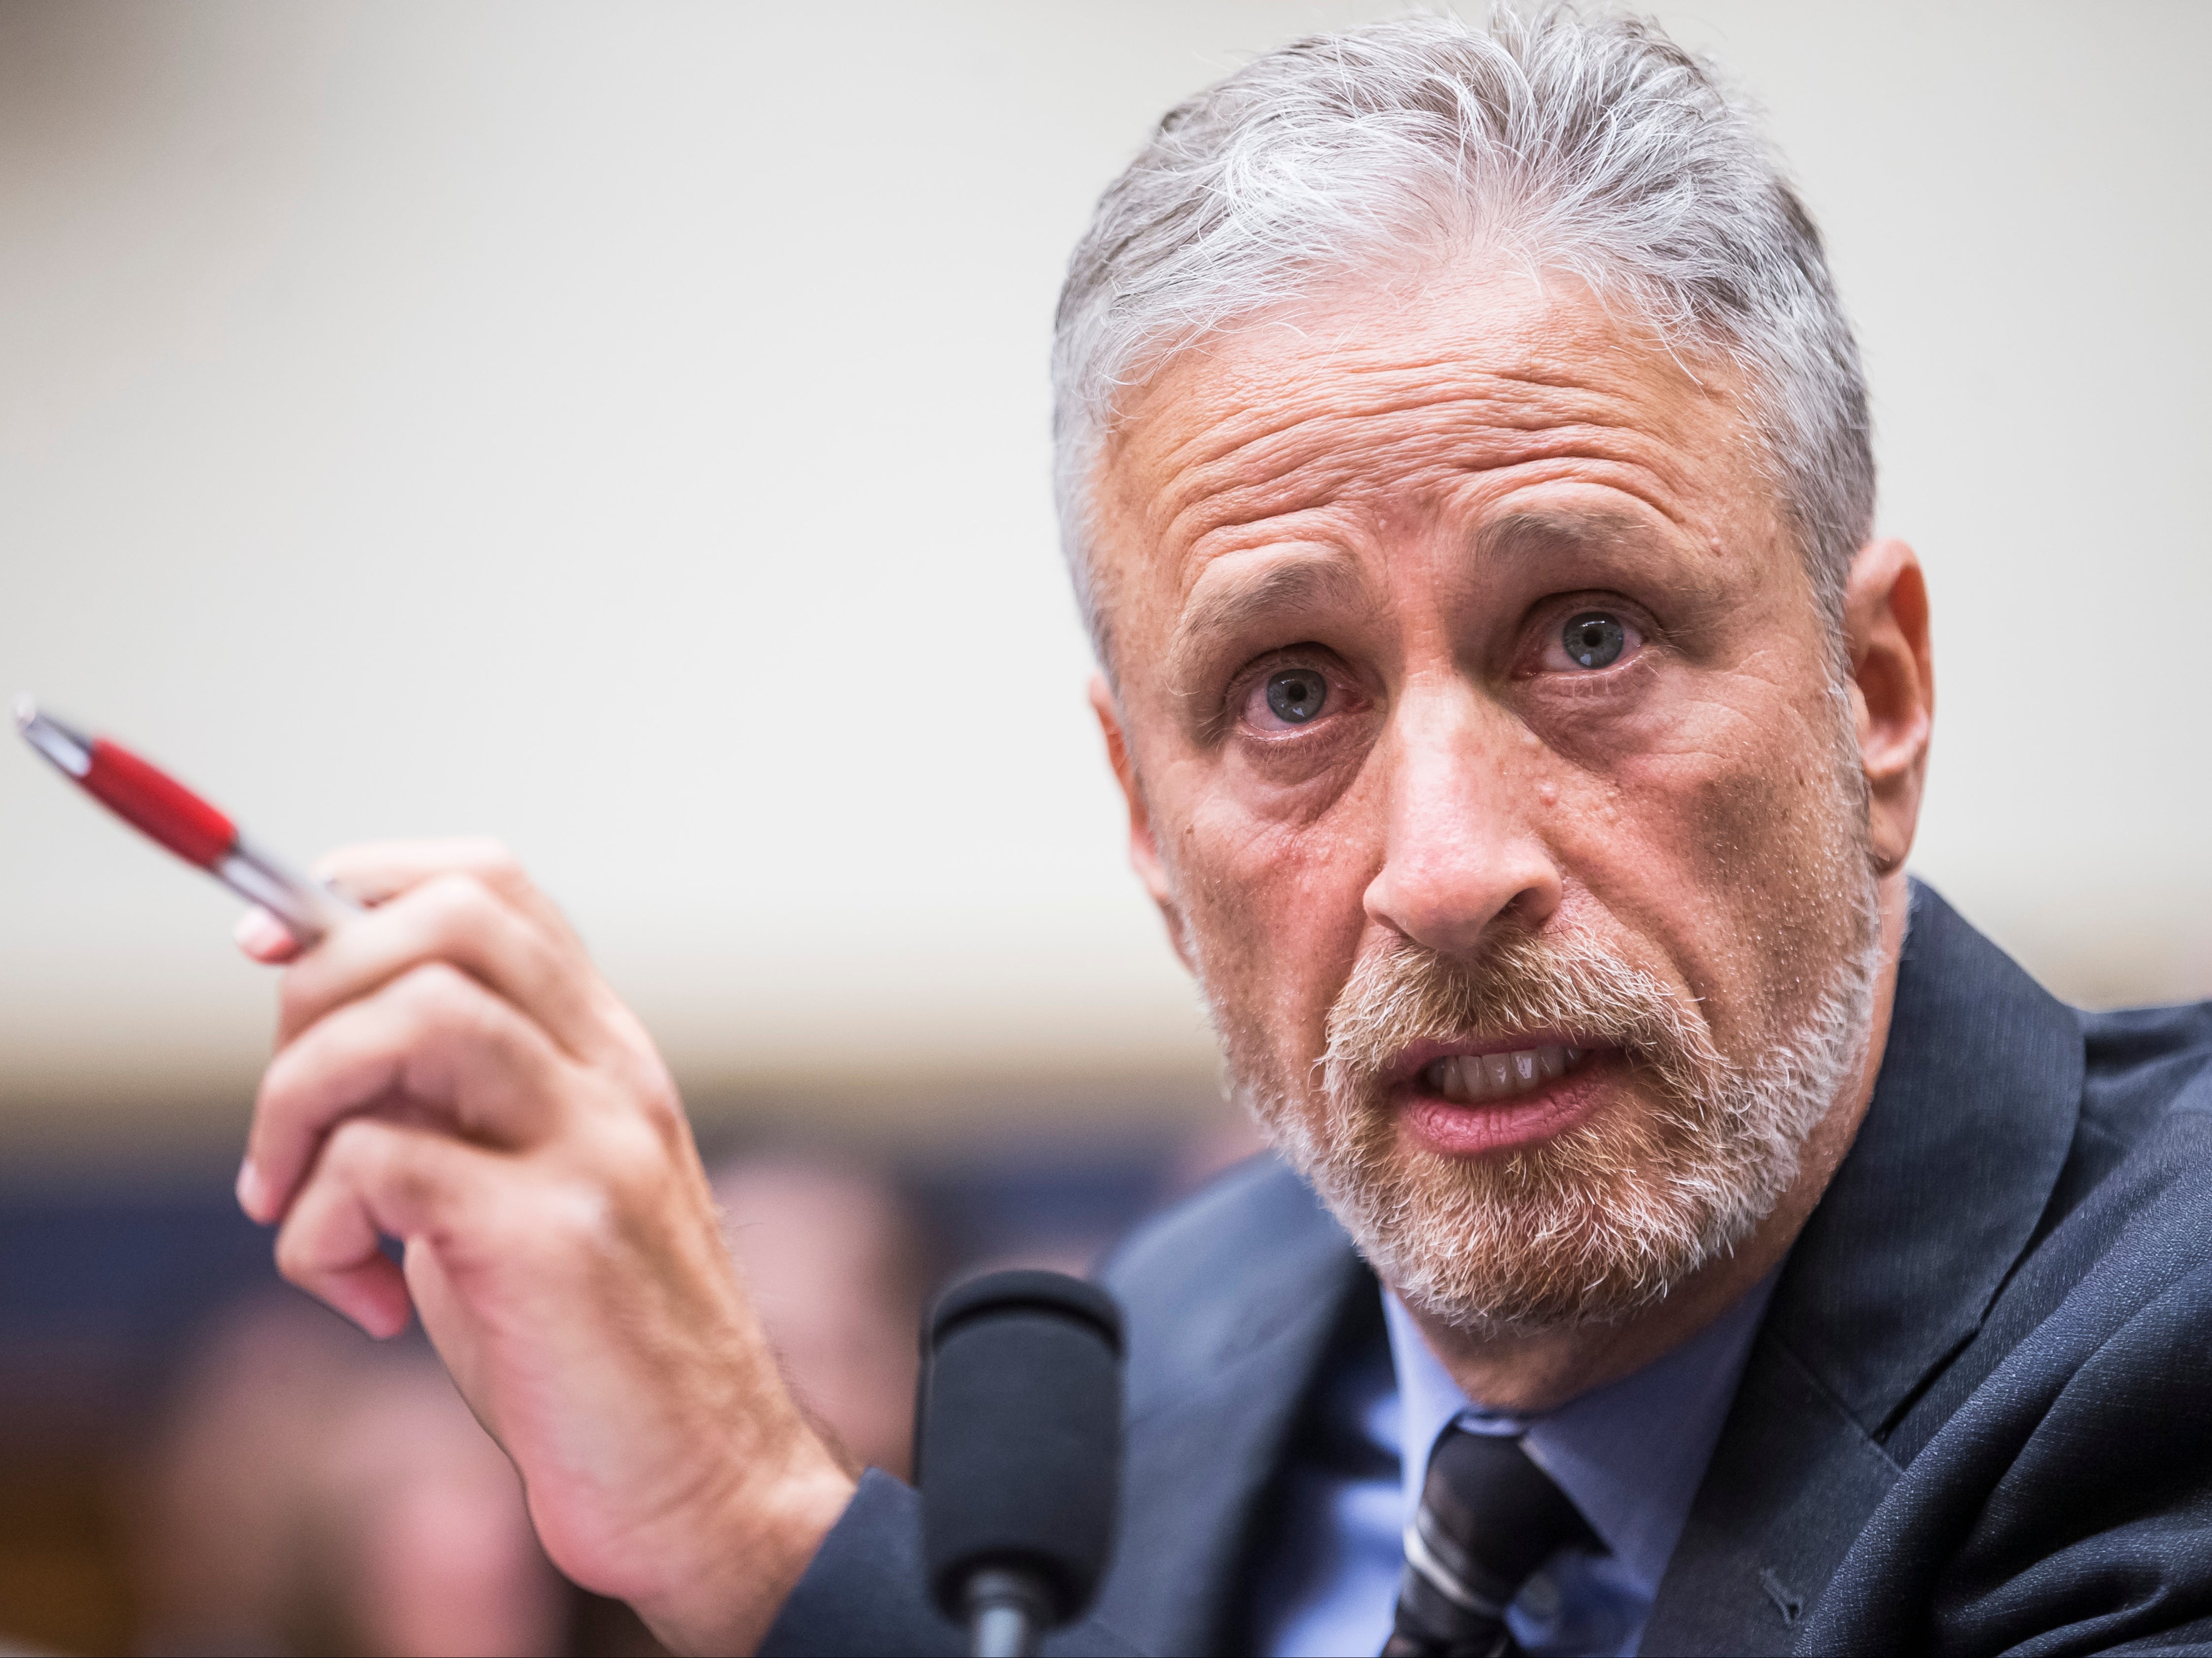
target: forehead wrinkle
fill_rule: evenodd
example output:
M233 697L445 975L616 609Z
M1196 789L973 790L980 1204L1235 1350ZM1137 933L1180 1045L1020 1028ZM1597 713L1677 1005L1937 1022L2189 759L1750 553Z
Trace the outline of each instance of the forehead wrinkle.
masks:
M1736 379L1722 362L1717 378L1698 373L1650 330L1600 301L1578 278L1562 285L1517 267L1506 271L1468 249L1395 299L1376 292L1372 270L1351 285L1321 290L1173 349L1150 365L1136 396L1122 404L1115 424L1124 457L1165 483L1151 493L1158 510L1185 477L1304 425L1319 414L1365 419L1437 401L1476 401L1501 406L1500 428L1528 424L1511 406L1536 402L1539 426L1577 417L1587 399L1662 429L1673 427L1668 404L1709 403ZM1173 513L1148 513L1157 534Z
M1121 405L1097 472L1134 535L1123 546L1169 580L1162 608L1218 551L1307 537L1283 521L1307 508L1330 520L1331 540L1358 527L1343 520L1390 491L1449 513L1466 488L1481 492L1465 505L1480 515L1484 497L1555 479L1616 488L1684 531L1711 538L1695 507L1697 458L1728 446L1742 424L1735 376L1723 362L1703 375L1604 313L1581 319L1547 306L1531 323L1510 314L1474 331L1389 327L1366 341L1336 330L1322 349L1284 355L1218 337L1170 355ZM1132 572L1101 559L1101 584Z
M1438 404L1552 403L1562 394L1578 402L1628 406L1646 417L1659 411L1671 389L1711 398L1714 389L1686 373L1680 363L1619 341L1592 353L1560 352L1523 340L1501 360L1469 361L1468 342L1454 339L1408 355L1407 339L1395 337L1370 344L1310 354L1287 371L1268 359L1253 361L1197 353L1152 380L1152 397L1171 406L1180 402L1194 418L1187 434L1157 456L1160 468L1176 476L1202 468L1320 419L1370 420ZM1547 406L1534 423L1503 417L1493 423L1503 428L1558 424L1575 413L1572 404L1565 410ZM1125 410L1124 433L1137 426L1160 428L1153 409ZM1194 371L1205 392L1190 390ZM1649 383L1655 371L1665 385Z
M1304 397L1265 396L1206 399L1231 404L1218 416L1194 407L1194 429L1160 455L1158 463L1170 480L1165 495L1196 487L1226 465L1255 458L1273 476L1295 469L1303 452L1328 443L1340 430L1380 429L1396 436L1431 436L1466 430L1516 432L1579 424L1623 425L1633 423L1641 398L1574 380L1547 380L1532 372L1504 373L1487 369L1420 379L1432 365L1393 365L1399 384L1358 397L1358 375L1382 370L1358 371L1303 388Z
M1626 461L1665 474L1658 455L1680 436L1636 389L1617 390L1543 378L1531 368L1509 375L1491 372L1396 388L1396 395L1346 404L1340 383L1319 387L1298 406L1245 404L1216 420L1199 415L1194 431L1158 457L1163 481L1153 495L1152 518L1159 544L1188 548L1222 528L1332 501L1355 484L1371 489L1583 452L1595 459Z
M1395 493L1410 501L1433 503L1453 495L1464 485L1512 469L1563 463L1601 468L1607 485L1639 500L1671 521L1680 514L1667 503L1684 483L1665 443L1640 426L1581 421L1501 428L1486 423L1479 452L1454 444L1395 457L1382 465L1373 445L1349 442L1289 459L1262 476L1246 476L1208 488L1204 480L1194 480L1163 526L1160 545L1182 549L1182 560L1203 559L1207 542L1248 540L1272 521Z

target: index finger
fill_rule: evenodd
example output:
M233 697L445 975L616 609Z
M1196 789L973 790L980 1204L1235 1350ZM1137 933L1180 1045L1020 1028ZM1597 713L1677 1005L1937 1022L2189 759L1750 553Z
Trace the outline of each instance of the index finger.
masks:
M240 1175L239 1199L252 1218L265 1222L281 1217L327 1135L344 1119L359 1113L397 1114L483 1145L517 1148L536 1139L559 1115L565 1063L543 1029L477 981L446 963L428 963L320 1020L282 1048L262 1077Z
M529 877L505 844L491 837L446 837L357 843L337 848L317 861L313 872L364 905L372 908L440 876L451 873L471 874L559 938L577 941L565 917Z

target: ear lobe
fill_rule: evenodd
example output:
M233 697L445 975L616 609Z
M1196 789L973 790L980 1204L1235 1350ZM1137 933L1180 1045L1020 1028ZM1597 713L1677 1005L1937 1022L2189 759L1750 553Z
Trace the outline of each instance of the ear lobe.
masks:
M1180 916L1153 835L1149 810L1115 697L1103 674L1093 674L1089 687L1089 698L1104 738L1109 762L1124 796L1128 815L1130 864L1161 913L1173 947L1187 969L1194 970Z
M1911 549L1900 540L1869 543L1854 560L1845 592L1844 623L1860 754L1869 791L1870 847L1879 872L1887 875L1904 865L1914 836L1932 728L1934 695L1929 604L1923 574Z

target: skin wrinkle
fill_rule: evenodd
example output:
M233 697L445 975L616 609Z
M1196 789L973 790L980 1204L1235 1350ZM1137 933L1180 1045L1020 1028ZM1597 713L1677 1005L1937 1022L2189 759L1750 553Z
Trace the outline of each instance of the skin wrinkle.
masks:
M1363 304L1373 315L1385 301L1398 316L1416 318L1437 294L1463 288L1464 273L1498 251L1479 240L1446 240L1442 251L1394 271L1386 266L1362 268L1339 282L1320 285L1294 301L1259 311L1143 358L1123 384L1139 392L1168 364L1199 359L1217 368L1223 398L1235 402L1247 391L1235 346L1273 329L1286 331L1298 347L1334 351L1358 331L1349 324L1325 336L1302 325L1302 319L1350 303ZM1715 402L1725 402L1732 386L1701 377L1695 355L1648 325L1632 308L1617 307L1580 272L1531 264L1521 270L1526 285L1544 296L1587 301L1601 311L1618 331L1638 335L1680 369L1686 384ZM1489 364L1485 374L1491 381L1578 396L1594 395L1577 365L1558 363L1541 341L1528 341L1524 362ZM1373 374L1448 375L1462 365L1450 352L1378 355L1370 364L1340 350L1340 371L1349 377ZM1117 407L1110 415L1106 435L1109 442L1132 423L1127 407ZM1261 436L1285 428L1262 427ZM1194 444L1206 440L1203 433L1192 434Z
M1252 411L1276 407L1274 401L1240 378L1233 355L1210 350L1201 361L1223 371L1224 386L1206 393L1209 405L1237 414L1210 445L1205 440L1214 424L1202 422L1182 450L1170 448L1163 462L1178 473L1176 484L1141 502L1112 497L1117 476L1128 470L1123 451L1139 430L1143 395L1157 388L1163 376L1158 372L1126 407L1105 451L1105 464L1093 489L1101 519L1133 513L1149 522L1149 539L1163 548L1188 540L1189 559L1218 556L1211 538L1225 535L1229 551L1243 547L1271 520L1270 496L1293 481L1300 467L1281 468L1226 490L1209 485L1209 478L1271 440L1285 439L1312 422L1311 416L1269 422ZM1666 453L1637 459L1591 453L1591 435L1606 433L1647 450L1652 446L1633 422L1568 423L1553 409L1522 422L1474 420L1471 430L1487 434L1528 471L1523 484L1539 484L1556 475L1527 463L1547 459L1565 461L1675 521L1668 497L1683 481L1662 465ZM1540 376L1529 368L1488 365L1474 383L1543 389L1565 387L1601 400L1564 370ZM1460 451L1443 470L1439 488L1496 470L1504 462L1476 444L1473 454ZM1094 556L1090 564L1095 601L1108 617L1119 611L1122 594L1111 560ZM1336 505L1338 493L1372 475L1352 445L1353 453L1341 464L1324 504ZM1694 380L1685 372L1676 378L1702 402L1717 404L1723 388ZM1449 410L1467 402L1447 388L1414 405ZM1209 508L1214 516L1190 525L1181 522L1177 498L1185 496L1202 516ZM1309 438L1305 447L1328 456L1335 449L1324 434ZM1405 374L1405 364L1380 361L1368 373ZM1370 414L1407 412L1402 402L1372 407ZM1652 489L1632 476L1639 465L1652 473ZM1119 657L1110 623L1103 636L1108 650ZM1455 360L1440 351L1431 366L1450 367ZM1310 479L1297 493L1310 502L1316 488ZM1356 418L1348 423L1364 440L1367 428ZM1342 424L1342 411L1332 410L1323 417ZM1109 662L1108 673L1118 679L1117 665Z
M1233 336L1208 352L1202 363L1218 372L1202 391L1202 411L1221 411L1187 433L1154 463L1188 477L1200 502L1217 494L1207 480L1212 470L1241 462L1246 468L1316 417L1364 433L1376 419L1431 409L1449 412L1469 404L1508 413L1528 406L1535 411L1525 422L1498 416L1474 417L1474 428L1532 438L1544 434L1571 452L1592 432L1608 432L1646 446L1657 437L1662 453L1680 442L1680 422L1669 420L1653 429L1647 410L1620 387L1592 385L1589 371L1610 367L1606 361L1574 360L1539 341L1523 341L1520 358L1486 363L1475 375L1448 349L1412 353L1337 349L1331 355L1336 374L1328 407L1317 416L1260 394L1239 361ZM1673 369L1687 410L1727 407L1729 396L1741 389L1724 374L1701 380L1654 332L1628 319L1613 317L1608 327L1626 345L1646 347L1644 360L1658 353ZM1165 372L1158 367L1125 402L1104 453L1104 471L1109 476L1119 467L1122 451L1141 427L1144 404ZM1182 533L1199 542L1204 531L1183 531L1173 520L1176 489L1164 491L1155 507L1171 514L1153 531L1164 541ZM1570 279L1541 288L1544 295L1596 304L1588 286ZM1316 305L1343 304L1361 292L1355 288L1318 296ZM1348 397L1343 385L1369 375L1384 382ZM1243 488L1259 490L1276 479L1273 473L1248 477ZM1327 454L1335 446L1325 440L1310 440L1307 447ZM1492 463L1470 456L1460 464L1478 471ZM1190 395L1186 375L1178 377L1180 394ZM1233 495L1224 498L1223 511L1234 513ZM1455 292L1441 283L1431 294Z
M1529 489L1571 478L1637 500L1681 532L1689 530L1662 490L1648 492L1635 486L1642 481L1618 475L1605 459L1581 453L1541 454L1523 451L1507 459L1484 456L1490 465L1455 467L1444 488L1425 488L1418 476L1373 481L1356 491L1332 479L1326 508L1303 507L1302 514L1357 509L1385 492L1426 504L1435 500L1450 507L1468 494L1478 497L1497 490L1493 472L1517 467L1521 475L1513 480L1515 489ZM1164 551L1189 540L1181 559L1187 569L1186 591L1195 586L1207 564L1231 551L1241 551L1262 540L1269 518L1269 503L1259 491L1230 491L1218 511L1221 520L1195 534L1172 520L1151 539ZM1571 450L1571 434L1561 434L1559 444ZM1340 463L1347 472L1358 464L1357 458ZM1178 477L1176 488L1199 487ZM1216 537L1229 541L1225 549L1212 544Z
M1694 380L1644 337L1581 299L1474 275L1410 307L1333 312L1328 346L1291 331L1234 337L1166 365L1134 398L1096 478L1100 576L1122 675L1116 698L1096 693L1132 810L1133 854L1210 999L1240 1093L1273 1111L1277 1132L1316 1122L1314 1072L1356 967L1410 943L1472 969L1509 938L1595 945L1688 1014L1729 1067L1749 1061L1816 1014L1832 977L1870 938L1844 895L1874 892L1865 793L1825 669L1832 648L1736 384ZM1844 1038L1868 1045L1831 1099L1787 1184L1648 1316L1596 1306L1581 1324L1536 1291L1534 1326L1486 1326L1474 1303L1429 1302L1423 1328L1474 1397L1526 1409L1601 1384L1686 1337L1780 1257L1856 1127L1887 1005L1887 975ZM1529 655L1579 594L1634 618L1645 643L1609 677L1532 667ZM1654 1192L1711 1192L1656 1149L1693 1122L1632 1067L1598 1114L1640 1152ZM1247 727L1247 667L1275 653L1326 671L1331 697L1313 728L1263 739ZM1487 388L1540 358L1557 394L1516 382L1513 430L1501 433L1488 403L1437 391ZM1396 1166L1442 1167L1395 1127L1376 1154ZM1893 948L1904 888L1881 888L1881 937ZM1546 1161L1540 1145L1497 1160L1518 1181ZM1620 1281L1638 1295L1652 1288L1649 1263Z
M1285 580L1271 572L1254 580L1247 589L1218 595L1204 590L1210 568L1231 556L1226 550L1204 554L1194 549L1193 556L1205 558L1169 654L1168 682L1182 695L1189 695L1195 671L1203 658L1209 636L1233 632L1240 623L1256 618L1265 610L1270 584ZM1582 550L1602 543L1610 533L1628 543L1646 540L1645 527L1628 513L1602 510L1595 513L1523 513L1509 514L1496 525L1484 528L1475 537L1475 562L1501 562L1516 555L1554 550L1561 545ZM1716 583L1688 584L1681 603L1692 610L1710 610L1719 592ZM1240 526L1254 531L1256 546L1267 546L1265 521ZM1546 544L1540 549L1521 545L1540 538ZM1302 524L1310 513L1293 514L1294 522ZM1628 562L1616 552L1613 562ZM1356 531L1338 538L1353 540Z
M1389 488L1431 494L1476 481L1505 464L1567 463L1611 483L1669 518L1667 499L1680 482L1667 478L1647 454L1604 452L1603 439L1619 439L1623 451L1644 448L1626 429L1587 421L1505 426L1478 416L1461 399L1433 406L1436 412L1459 417L1424 422L1397 419L1395 431L1379 434L1371 425L1334 419L1302 421L1282 434L1280 462L1245 444L1180 469L1175 483L1160 494L1155 537L1162 545L1184 544L1200 557L1211 534L1241 530L1275 515L1284 498L1337 505L1347 498L1368 498L1379 488L1373 471L1373 452L1424 440L1457 449L1449 460L1431 460L1430 476L1389 479ZM1650 474L1655 489L1636 488L1626 481L1640 472ZM1244 470L1261 464L1272 468L1253 477ZM1237 474L1241 481L1224 489L1222 479ZM1348 430L1358 441L1342 441L1339 434ZM1295 447L1286 440L1294 433L1301 439Z

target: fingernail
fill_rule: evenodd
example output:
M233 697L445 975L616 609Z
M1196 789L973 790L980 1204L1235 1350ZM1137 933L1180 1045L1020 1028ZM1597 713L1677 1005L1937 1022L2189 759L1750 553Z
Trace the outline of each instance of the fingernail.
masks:
M235 1185L236 1196L241 1208L252 1218L259 1220L266 1194L262 1178L253 1160L249 1157L241 1163Z
M265 909L257 906L247 909L240 918L234 929L234 941L249 954L259 957L271 952L289 942L291 935L275 917Z

